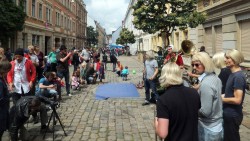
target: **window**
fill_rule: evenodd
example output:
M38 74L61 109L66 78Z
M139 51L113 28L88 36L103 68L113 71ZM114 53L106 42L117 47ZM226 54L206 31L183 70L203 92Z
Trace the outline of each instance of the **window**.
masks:
M38 35L32 35L32 44L35 45L39 45L40 41L40 36Z
M71 30L75 31L75 22L73 22L73 29Z
M42 9L42 4L39 3L39 9L38 13L39 19L42 19L42 12L43 14Z
M36 0L32 0L32 16L35 17L36 4Z
M64 20L64 27L67 28L67 17L65 15Z
M26 14L27 12L27 1L25 0L23 0L23 6L22 4L23 8L23 10Z
M47 7L46 8L46 21L49 23L51 23L51 9Z
M213 3L219 2L221 0L213 0Z
M206 7L210 5L210 0L203 0L203 6Z
M70 27L70 21L68 17L67 24L67 29L71 28Z
M60 26L60 13L58 12L56 12L56 25L59 26Z
M63 28L64 24L63 19L63 15L61 15L61 25Z

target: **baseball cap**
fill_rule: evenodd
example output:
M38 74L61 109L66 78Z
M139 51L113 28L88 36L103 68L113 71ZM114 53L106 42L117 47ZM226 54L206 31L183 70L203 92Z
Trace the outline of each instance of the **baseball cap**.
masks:
M171 44L168 46L168 49L173 49L174 46Z

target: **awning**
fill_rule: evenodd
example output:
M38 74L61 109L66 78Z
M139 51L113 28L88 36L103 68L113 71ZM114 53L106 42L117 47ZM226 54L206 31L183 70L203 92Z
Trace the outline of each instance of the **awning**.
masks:
M113 44L110 44L109 47L110 49L119 48L123 48L125 46Z

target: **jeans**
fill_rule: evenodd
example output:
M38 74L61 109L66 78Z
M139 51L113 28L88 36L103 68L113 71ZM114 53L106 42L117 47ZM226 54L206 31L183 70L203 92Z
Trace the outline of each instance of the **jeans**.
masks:
M227 141L240 141L240 137L239 130L241 123L243 119L243 116L235 117L229 117L225 115L223 115L224 125L223 124L224 130L224 140Z
M223 127L221 131L217 132L212 131L209 129L205 127L200 123L198 121L198 133L199 141L223 141Z
M145 91L146 99L144 100L150 101L150 88L152 91L153 95L151 95L151 98L155 98L156 101L159 97L159 96L156 89L156 80L155 79L153 80L145 79L144 82Z
M55 101L56 101L58 93L56 90L52 89L40 89L39 93L37 94L48 98L49 98L53 97Z
M116 66L116 62L113 62L113 72L115 72Z
M63 71L57 71L57 73L58 77L62 79L64 77L65 78L66 88L67 95L70 94L70 88L69 75L69 70L65 70Z
M105 70L107 70L107 62L106 61L102 61L104 65Z
M127 80L127 74L121 74L123 80Z

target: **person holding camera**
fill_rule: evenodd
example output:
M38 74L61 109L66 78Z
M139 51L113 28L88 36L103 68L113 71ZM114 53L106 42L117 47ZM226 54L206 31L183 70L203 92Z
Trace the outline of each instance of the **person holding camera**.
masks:
M32 115L38 112L40 112L41 122L41 128L40 132L43 133L47 130L47 132L52 132L46 125L48 121L48 117L46 108L44 104L41 104L42 101L51 105L54 105L54 102L52 102L49 100L43 97L31 96L24 96L26 97L21 97L16 103L10 110L10 125L9 130L11 141L17 141L18 139L18 131L20 128L24 128L24 126L23 126L28 119L29 119L30 115Z
M86 78L87 84L95 84L96 80L98 76L97 72L94 70L94 64L92 63L90 63L86 71Z
M67 53L67 49L65 45L62 45L60 48L60 53L58 53L56 57L57 59L57 74L59 78L60 76L61 80L64 76L66 85L66 91L68 96L73 96L70 94L70 90L69 73L69 66L68 61L72 55L72 52Z
M57 98L58 92L55 90L57 89L57 85L53 83L55 82L53 81L55 76L54 75L52 72L47 72L46 74L45 72L45 77L40 79L39 82L39 88L37 94L38 95L43 96L49 98L53 97L55 102L56 100L57 102Z

